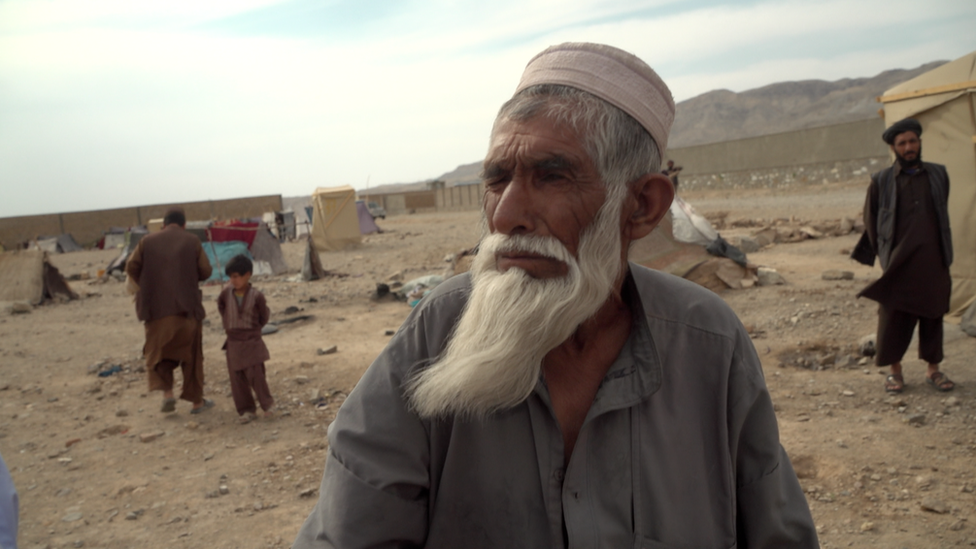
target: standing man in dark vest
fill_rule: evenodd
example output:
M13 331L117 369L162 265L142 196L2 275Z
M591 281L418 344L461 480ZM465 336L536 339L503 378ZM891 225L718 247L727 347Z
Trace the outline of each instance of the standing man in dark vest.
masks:
M173 390L175 369L180 367L184 378L180 398L194 404L190 413L197 414L214 406L213 401L203 397L204 376L202 344L202 322L205 316L199 282L208 279L212 272L212 268L204 252L199 238L185 230L186 218L182 208L172 208L165 214L162 231L148 235L141 240L127 262L126 273L140 286L136 298L137 317L145 323L146 339L144 349L150 391L163 390L162 413L175 412L176 400Z
M864 210L864 218L867 235L884 271L882 277L857 294L879 302L876 365L891 367L885 382L886 391L899 394L905 387L901 361L911 341L917 323L919 336L919 358L928 363L926 382L940 392L951 391L955 384L938 368L943 356L943 315L948 311L951 289L950 267L953 255L948 213L949 178L945 166L921 161L921 125L916 119L908 118L893 124L881 136L897 157L893 165L872 175Z

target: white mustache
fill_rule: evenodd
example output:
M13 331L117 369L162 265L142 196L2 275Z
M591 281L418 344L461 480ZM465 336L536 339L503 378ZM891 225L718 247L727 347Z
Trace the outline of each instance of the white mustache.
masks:
M569 265L575 265L577 260L559 240L551 236L490 234L484 238L479 248L479 255L484 254L493 258L498 254L505 253L527 253L553 259Z

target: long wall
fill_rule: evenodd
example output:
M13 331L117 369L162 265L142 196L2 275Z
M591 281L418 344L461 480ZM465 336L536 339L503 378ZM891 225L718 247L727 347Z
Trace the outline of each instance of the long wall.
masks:
M0 243L7 249L14 248L17 244L43 236L54 236L65 233L71 234L78 243L85 246L93 244L111 227L127 227L146 224L149 220L162 218L167 210L175 205L183 207L189 220L231 219L259 217L265 212L282 210L281 194L254 197L169 204L160 204L123 208L54 214L0 218Z
M730 141L668 150L665 156L684 168L678 178L682 189L772 187L798 186L850 179L876 171L889 162L889 150L880 137L884 129L884 122L879 117L866 120Z
M439 189L436 192L437 209L442 211L480 209L483 197L483 185L479 184L472 185L463 185Z

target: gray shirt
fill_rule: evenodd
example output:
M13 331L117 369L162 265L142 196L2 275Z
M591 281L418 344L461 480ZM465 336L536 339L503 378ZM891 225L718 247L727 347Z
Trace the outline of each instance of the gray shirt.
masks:
M346 400L329 429L330 450L318 501L302 528L293 547L384 548L402 547L473 548L694 548L819 547L813 522L802 490L779 440L774 412L753 345L734 313L713 293L685 280L632 264L624 294L635 316L631 335L601 385L581 429L569 463L564 463L562 437L542 378L526 402L483 421L421 420L406 407L402 382L442 351L470 293L469 276L454 277L441 285L417 307Z

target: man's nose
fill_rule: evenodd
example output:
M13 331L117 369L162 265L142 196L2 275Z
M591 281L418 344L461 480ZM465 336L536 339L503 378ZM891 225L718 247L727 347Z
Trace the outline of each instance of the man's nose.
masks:
M508 235L521 234L531 234L535 229L535 216L533 203L535 196L531 184L523 178L514 177L505 187L498 197L498 200L492 213L492 224L495 232Z

